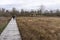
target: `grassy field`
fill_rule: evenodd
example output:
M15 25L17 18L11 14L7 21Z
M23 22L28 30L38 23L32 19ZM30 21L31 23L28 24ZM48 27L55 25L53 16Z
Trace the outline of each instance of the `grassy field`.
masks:
M7 24L10 19L9 17L0 17L0 35L2 31L3 31Z
M18 25L19 29L19 30L21 33L22 39L25 40L60 40L60 18L58 17L18 17L17 20Z

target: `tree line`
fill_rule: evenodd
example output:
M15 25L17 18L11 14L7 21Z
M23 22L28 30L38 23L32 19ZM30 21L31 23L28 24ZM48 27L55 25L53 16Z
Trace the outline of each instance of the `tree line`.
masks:
M14 8L13 7L11 11L7 10L3 9L5 8L0 9L0 16L6 16L6 17L15 15L16 16L27 16L28 18L28 16L32 17L37 16L55 16L60 17L60 10L59 9L53 10L44 10L44 7L42 6L37 10L26 11L22 9L20 10L22 11L19 11Z

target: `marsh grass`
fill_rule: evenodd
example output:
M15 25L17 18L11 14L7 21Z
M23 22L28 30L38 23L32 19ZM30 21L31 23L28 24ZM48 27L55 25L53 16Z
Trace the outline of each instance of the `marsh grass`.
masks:
M58 17L18 17L17 20L19 30L21 33L22 39L25 40L60 40L60 18Z
M10 20L10 17L0 17L0 35L5 28Z

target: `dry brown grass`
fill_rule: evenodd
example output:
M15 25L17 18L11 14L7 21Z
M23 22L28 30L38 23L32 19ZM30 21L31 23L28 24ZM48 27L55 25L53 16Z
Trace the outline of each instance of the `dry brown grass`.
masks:
M0 17L0 35L2 31L3 31L7 24L10 19L10 17Z
M18 22L19 29L21 33L22 39L25 40L60 40L60 18L56 17L18 17L17 20L17 24Z

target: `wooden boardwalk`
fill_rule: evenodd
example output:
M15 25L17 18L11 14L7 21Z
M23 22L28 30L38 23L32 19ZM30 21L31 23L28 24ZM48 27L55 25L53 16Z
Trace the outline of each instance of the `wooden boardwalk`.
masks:
M18 30L17 24L15 19L12 18L11 20L5 29L0 36L0 40L21 40L21 38L20 34Z

